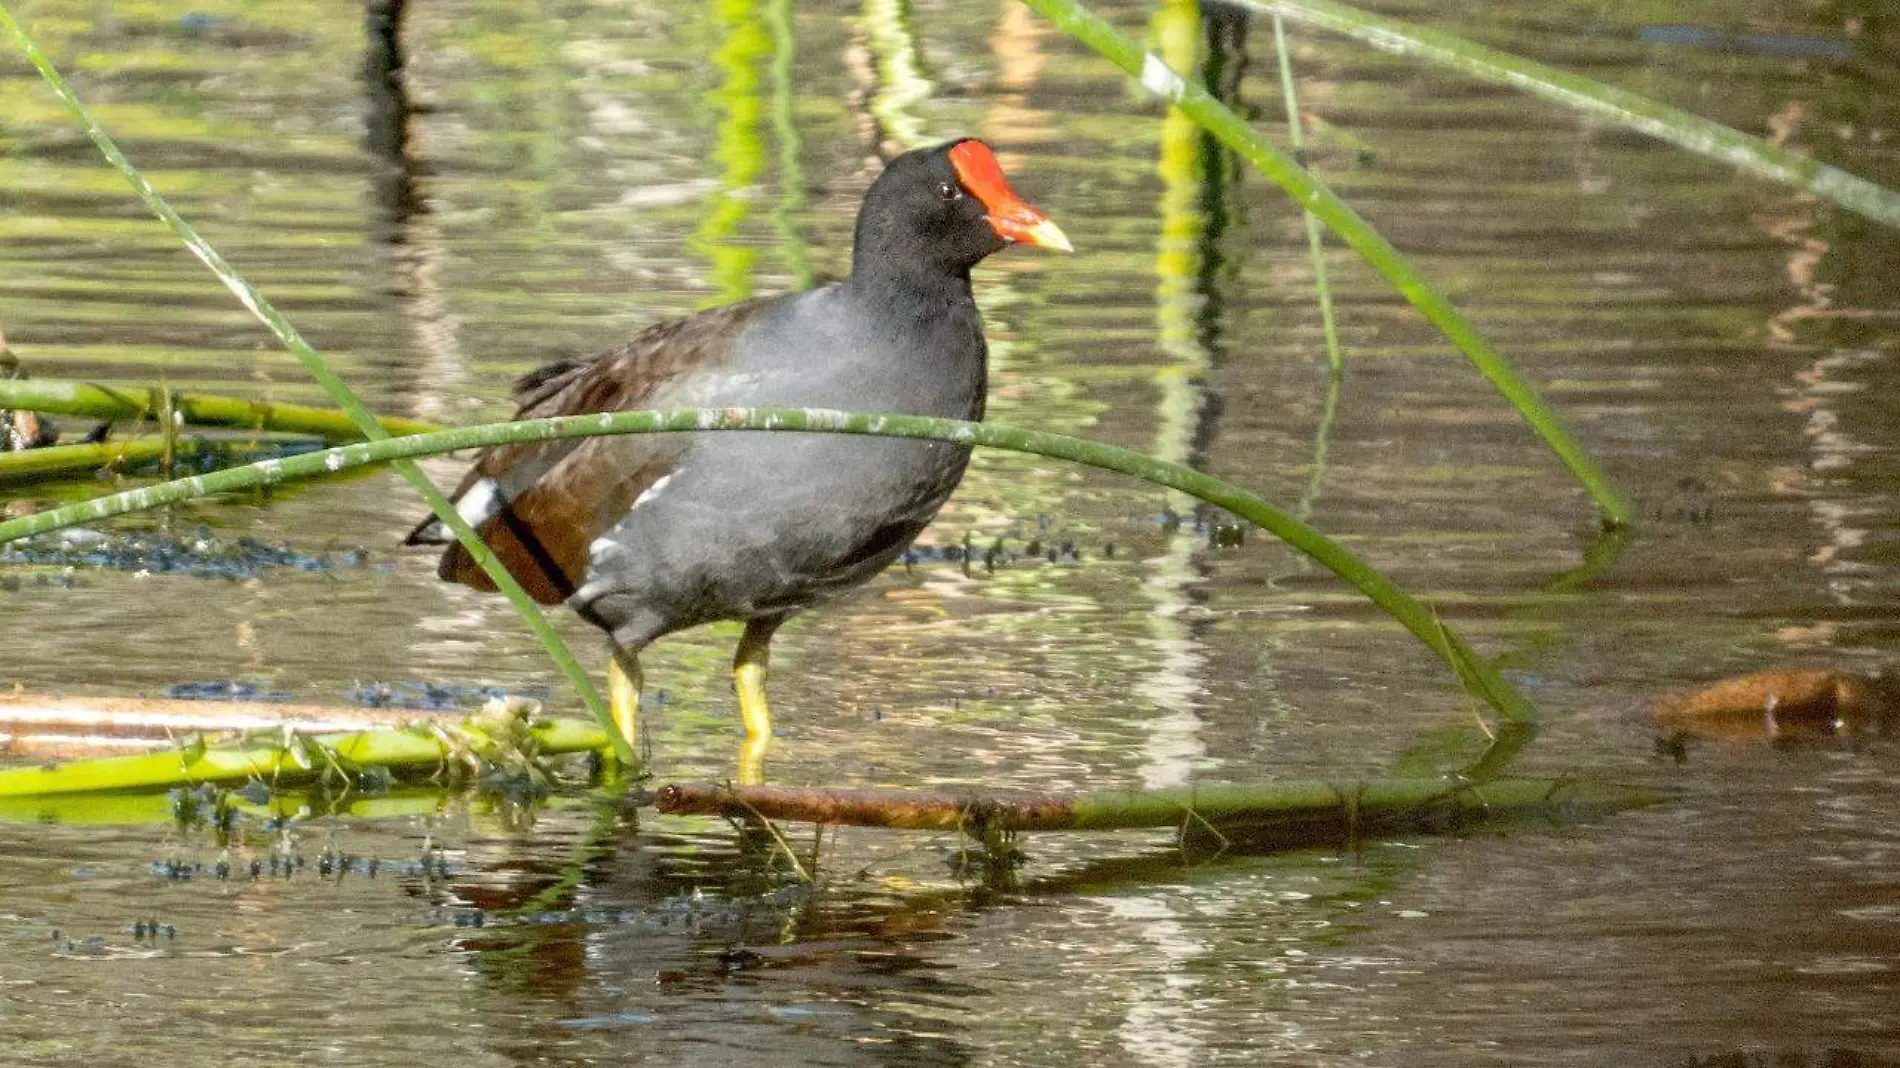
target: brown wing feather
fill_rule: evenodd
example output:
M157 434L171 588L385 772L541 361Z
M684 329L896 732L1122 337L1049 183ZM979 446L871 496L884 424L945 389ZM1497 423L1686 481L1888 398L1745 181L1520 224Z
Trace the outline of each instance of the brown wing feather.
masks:
M677 435L641 435L511 444L484 450L452 496L457 500L483 478L494 478L506 503L499 512L476 528L484 541L537 602L553 604L566 599L584 578L591 542L622 517L639 494L670 471L686 442ZM657 324L587 361L549 364L518 381L519 419L625 410L663 402L668 386L700 370L715 370L729 359L733 342L749 320L779 297L724 306L683 319ZM481 590L495 589L490 579L459 544L451 544L440 559L439 575ZM416 544L431 524L426 520L409 538Z
M483 540L524 587L541 604L559 604L574 592L584 577L591 542L627 512L638 495L671 470L681 444L659 450L649 445L636 456L628 441L593 439L575 450L532 487L503 506L497 514L476 528ZM438 570L441 577L482 590L493 590L496 586L458 543L445 550Z

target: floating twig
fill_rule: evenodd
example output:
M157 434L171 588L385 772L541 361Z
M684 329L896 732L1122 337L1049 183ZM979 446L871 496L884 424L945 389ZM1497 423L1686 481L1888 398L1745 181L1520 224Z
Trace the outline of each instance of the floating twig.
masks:
M1204 826L1226 837L1239 829L1266 829L1289 840L1443 824L1446 819L1477 813L1574 810L1578 807L1623 807L1654 803L1661 795L1645 788L1590 785L1559 779L1499 778L1478 785L1438 778L1368 780L1361 783L1302 781L1061 795L1012 796L927 794L876 790L839 790L720 784L670 784L657 791L657 807L665 814L694 814L901 829L958 830L980 840L1001 832L1098 830Z

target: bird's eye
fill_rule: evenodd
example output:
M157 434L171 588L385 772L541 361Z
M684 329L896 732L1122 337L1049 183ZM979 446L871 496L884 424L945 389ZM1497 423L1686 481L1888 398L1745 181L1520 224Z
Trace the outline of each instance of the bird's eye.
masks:
M956 183L944 182L938 188L939 197L948 203L961 199L964 195L960 187Z

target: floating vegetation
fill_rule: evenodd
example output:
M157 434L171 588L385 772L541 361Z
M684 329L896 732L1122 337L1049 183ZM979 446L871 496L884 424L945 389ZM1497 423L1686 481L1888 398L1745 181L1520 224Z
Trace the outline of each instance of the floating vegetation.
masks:
M339 882L347 877L374 879L386 876L400 878L448 878L462 869L452 867L439 850L425 851L420 858L396 861L354 855L327 848L317 853L314 860L306 854L289 848L274 848L235 864L224 859L208 862L175 856L152 860L147 869L153 877L167 882L216 881L288 881L303 877Z
M424 680L398 680L393 682L375 681L353 685L343 692L344 699L356 707L431 712L457 711L483 706L493 701L514 699L544 701L552 695L549 687L537 685L509 688L491 684L448 683ZM163 692L164 697L181 700L279 703L293 701L294 695L284 691L269 689L266 684L246 680L220 679L184 682L169 686Z
M207 578L248 579L265 571L284 569L305 572L328 572L367 566L370 554L360 547L314 554L288 545L273 546L250 537L223 538L204 526L185 536L163 532L106 532L83 526L0 544L0 565L33 565L96 568L154 574L173 574Z
M261 684L238 680L210 680L179 683L166 687L163 693L164 697L183 700L242 702L289 702L293 696L288 692L268 689Z
M550 690L544 686L529 686L510 689L490 684L471 685L414 680L400 680L393 682L362 683L347 689L345 698L358 707L399 709L418 711L454 711L499 700L518 699L544 701L550 697Z
M545 701L549 695L548 686L497 686L491 682L430 682L421 678L400 678L394 682L359 682L344 691L344 699L360 709L401 709L415 713L452 713L510 699ZM296 698L292 694L246 678L205 678L167 685L162 695L178 701L259 701L263 703L284 703Z
M1019 565L1053 565L1116 558L1117 542L1098 537L1065 535L1050 515L1038 515L1033 525L1016 524L1003 534L969 531L958 541L913 544L898 559L908 568L924 565L961 565L966 574L973 574L978 567L988 572ZM1233 548L1244 544L1247 523L1221 508L1199 502L1184 513L1164 506L1160 511L1130 517L1127 524L1137 527L1153 527L1168 535L1185 529L1202 538L1209 549Z
M967 573L976 565L993 572L1001 567L1026 564L1055 564L1065 562L1081 562L1084 552L1073 539L1045 539L1031 536L1011 538L999 536L979 541L967 536L963 542L940 545L911 545L900 558L906 568L922 564L961 564Z
M557 770L554 757L602 753L612 746L605 732L589 722L542 717L538 702L512 699L491 701L482 711L453 722L432 718L392 728L316 733L289 730L237 732L222 736L191 735L172 748L153 752L0 770L0 798L38 799L70 794L256 784L274 791L278 786L309 783L349 791L382 784L392 776L422 777L451 785L473 785L515 801L538 799L552 785ZM181 822L206 819L202 806L172 813ZM220 803L236 804L245 797L220 796Z
M433 909L432 919L454 927L512 926L531 927L578 925L597 927L612 925L652 931L682 930L691 931L741 929L754 920L761 909L790 910L804 904L811 897L808 885L789 882L775 889L737 899L714 898L701 893L679 894L640 908L579 907L531 910L502 915L478 909Z

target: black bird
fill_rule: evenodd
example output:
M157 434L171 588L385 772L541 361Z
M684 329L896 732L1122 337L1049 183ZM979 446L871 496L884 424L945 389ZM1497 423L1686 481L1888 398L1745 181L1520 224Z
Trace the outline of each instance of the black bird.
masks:
M746 622L733 665L747 742L740 761L741 780L758 781L771 728L764 686L770 637L789 615L873 576L902 554L959 483L970 448L946 442L811 435L717 433L619 436L506 445L482 452L454 495L459 510L523 586L542 603L564 602L609 634L615 649L608 673L616 724L631 733L641 687L637 652L662 635L720 619ZM987 349L969 278L973 265L1014 242L1070 251L1061 229L1013 193L988 145L967 139L899 155L868 188L857 218L850 278L808 291L735 303L653 326L588 360L553 363L518 382L519 419L649 408L787 405L981 419L985 406ZM494 585L458 544L441 556L440 576L486 591ZM409 544L451 542L438 522L427 520L409 536Z

